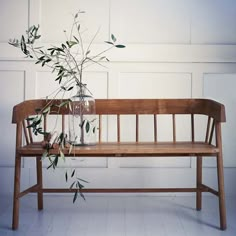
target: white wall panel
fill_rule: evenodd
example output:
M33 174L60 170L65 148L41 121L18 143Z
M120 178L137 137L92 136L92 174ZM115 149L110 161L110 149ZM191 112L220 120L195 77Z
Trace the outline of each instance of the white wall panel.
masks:
M0 42L8 42L9 39L14 37L19 38L23 31L24 33L28 26L28 0L1 0L0 3L0 23L1 21L0 28L0 33L1 31L0 38Z
M96 32L100 29L99 33L97 37L94 42L98 42L103 41L108 39L109 31L109 0L101 0L97 1L89 0L67 0L66 2L63 0L41 0L41 12L40 21L42 36L42 41L49 42L57 42L65 39L65 35L63 31L66 30L70 36L71 27L73 23L73 15L77 13L79 10L87 12L84 14L79 14L79 19L81 19L81 29L82 35L85 40L84 42L88 42L92 39Z
M1 120L0 125L0 148L1 152L0 159L0 166L14 166L15 154L15 134L16 126L11 123L12 119L12 114L13 106L18 103L22 102L24 99L24 71L8 71L0 70L1 91L0 96L1 100L0 113Z
M118 35L124 42L129 43L190 43L190 1L186 0L138 0L140 1L132 0L121 0L119 1L111 0L111 32Z
M147 72L141 73L129 72L131 73L121 73L119 77L119 94L121 98L191 98L191 73L172 73L168 72L164 73L151 73Z
M191 43L198 44L236 44L236 29L235 25L236 5L236 0L199 0L197 1L192 1L192 14L191 37Z

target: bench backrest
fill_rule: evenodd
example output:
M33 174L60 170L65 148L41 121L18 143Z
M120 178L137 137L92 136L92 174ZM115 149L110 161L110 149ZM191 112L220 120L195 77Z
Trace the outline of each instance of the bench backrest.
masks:
M162 115L171 115L172 123L172 141L176 143L176 115L190 115L191 141L195 141L195 115L204 115L208 117L205 132L205 142L211 143L216 124L226 121L224 105L212 100L206 99L96 99L96 112L98 116L99 126L98 142L102 142L102 117L109 115L116 116L116 141L121 142L121 126L120 117L123 115L135 115L135 141L139 143L139 129L140 131L139 122L140 115L153 115L153 142L158 142L158 128L157 116ZM28 117L36 114L35 108L44 108L49 101L49 100L42 99L38 100L30 100L22 102L14 107L13 112L12 122L15 123L23 129L25 137L27 143L33 142L32 133L31 135L30 129L25 128L28 126L26 119ZM52 115L58 114L62 116L61 123L62 130L64 133L65 125L65 117L69 112L69 108L62 107L59 111L56 107L50 111ZM60 104L63 100L53 100L53 104ZM47 129L47 121L45 116L44 128Z

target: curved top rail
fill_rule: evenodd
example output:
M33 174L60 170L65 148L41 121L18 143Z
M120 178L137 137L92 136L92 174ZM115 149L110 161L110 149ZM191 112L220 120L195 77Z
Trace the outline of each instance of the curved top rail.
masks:
M225 109L224 105L213 100L207 99L96 99L96 113L99 114L200 114L207 115L214 118L218 122L226 122ZM52 102L52 104L57 105L66 100L56 100L36 99L34 100L28 100L18 104L14 106L13 110L12 123L18 123L26 118L31 115L36 115L36 109L41 109L46 106L48 102ZM58 111L58 107L55 106L50 113L53 114L69 114L69 108L61 107Z

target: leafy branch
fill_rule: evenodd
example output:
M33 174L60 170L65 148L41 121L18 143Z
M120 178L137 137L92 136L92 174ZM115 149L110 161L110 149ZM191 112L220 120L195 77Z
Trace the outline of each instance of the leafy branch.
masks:
M117 43L116 37L112 34L111 35L110 41L104 41L108 47L99 53L93 54L91 50L92 45L100 30L97 31L89 43L86 49L84 47L79 16L85 12L80 11L74 15L72 24L69 35L64 29L66 40L59 45L51 45L50 47L40 46L39 40L41 38L39 25L33 25L27 30L25 35L22 35L20 39L15 39L9 40L9 44L21 50L24 55L28 58L36 60L35 64L50 68L51 72L55 74L55 80L59 86L52 94L54 94L53 98L49 99L47 103L44 107L36 109L36 115L32 117L27 118L28 128L31 129L34 135L44 135L43 147L46 148L42 158L48 158L50 163L47 169L51 168L55 169L58 165L59 157L65 161L65 149L69 150L69 154L71 154L73 146L68 143L67 134L62 132L58 134L44 130L42 126L43 120L44 117L53 112L59 114L61 108L69 106L70 111L71 109L71 100L69 99L65 101L64 100L58 105L53 104L53 100L61 92L63 92L63 96L72 90L76 85L79 86L80 90L84 89L89 91L83 82L83 73L85 69L94 64L102 66L102 62L110 60L103 54L114 48L125 48L125 46ZM76 188L73 201L74 203L79 193L82 198L85 198L81 191L84 187L81 182L87 182L77 177L74 169L69 177L76 178L69 188ZM80 124L81 129L85 129L85 132L89 132L90 128L94 134L96 129L93 125L93 121L85 120ZM51 154L50 150L55 147L59 152L56 154ZM66 171L65 177L68 181L68 174Z
M111 41L105 41L105 43L111 46L95 55L92 55L91 46L95 39L98 33L98 30L90 42L86 50L84 50L80 24L78 20L79 14L84 12L81 11L74 15L74 21L72 25L71 30L70 37L68 37L66 41L57 46L52 46L48 48L44 48L44 46L34 46L41 37L39 33L40 26L33 25L26 31L26 35L22 35L20 40L17 39L9 40L9 44L13 46L21 49L21 50L27 58L32 58L36 59L35 64L39 64L43 67L46 66L50 68L53 73L57 72L56 80L60 85L64 79L65 81L63 88L66 88L67 91L71 91L72 87L65 86L72 80L78 85L83 87L82 76L83 70L90 65L95 63L101 65L100 62L104 61L110 61L107 57L102 55L113 48L125 48L125 46L121 44L116 44L117 38L111 33Z

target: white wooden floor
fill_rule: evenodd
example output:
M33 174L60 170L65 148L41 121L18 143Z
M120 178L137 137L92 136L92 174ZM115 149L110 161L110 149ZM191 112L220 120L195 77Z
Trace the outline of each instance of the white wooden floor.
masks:
M17 231L11 231L12 205L12 201L11 197L0 197L0 236L55 236L138 236L201 236L236 235L236 198L227 198L227 205L228 229L224 231L219 230L218 203L216 197L205 196L203 200L203 208L201 212L195 210L195 197L164 197L134 196L124 195L118 197L112 196L87 196L85 201L79 199L74 205L72 202L72 195L64 196L53 195L45 196L44 201L44 210L39 212L36 207L36 196L26 196L21 199L20 226Z

